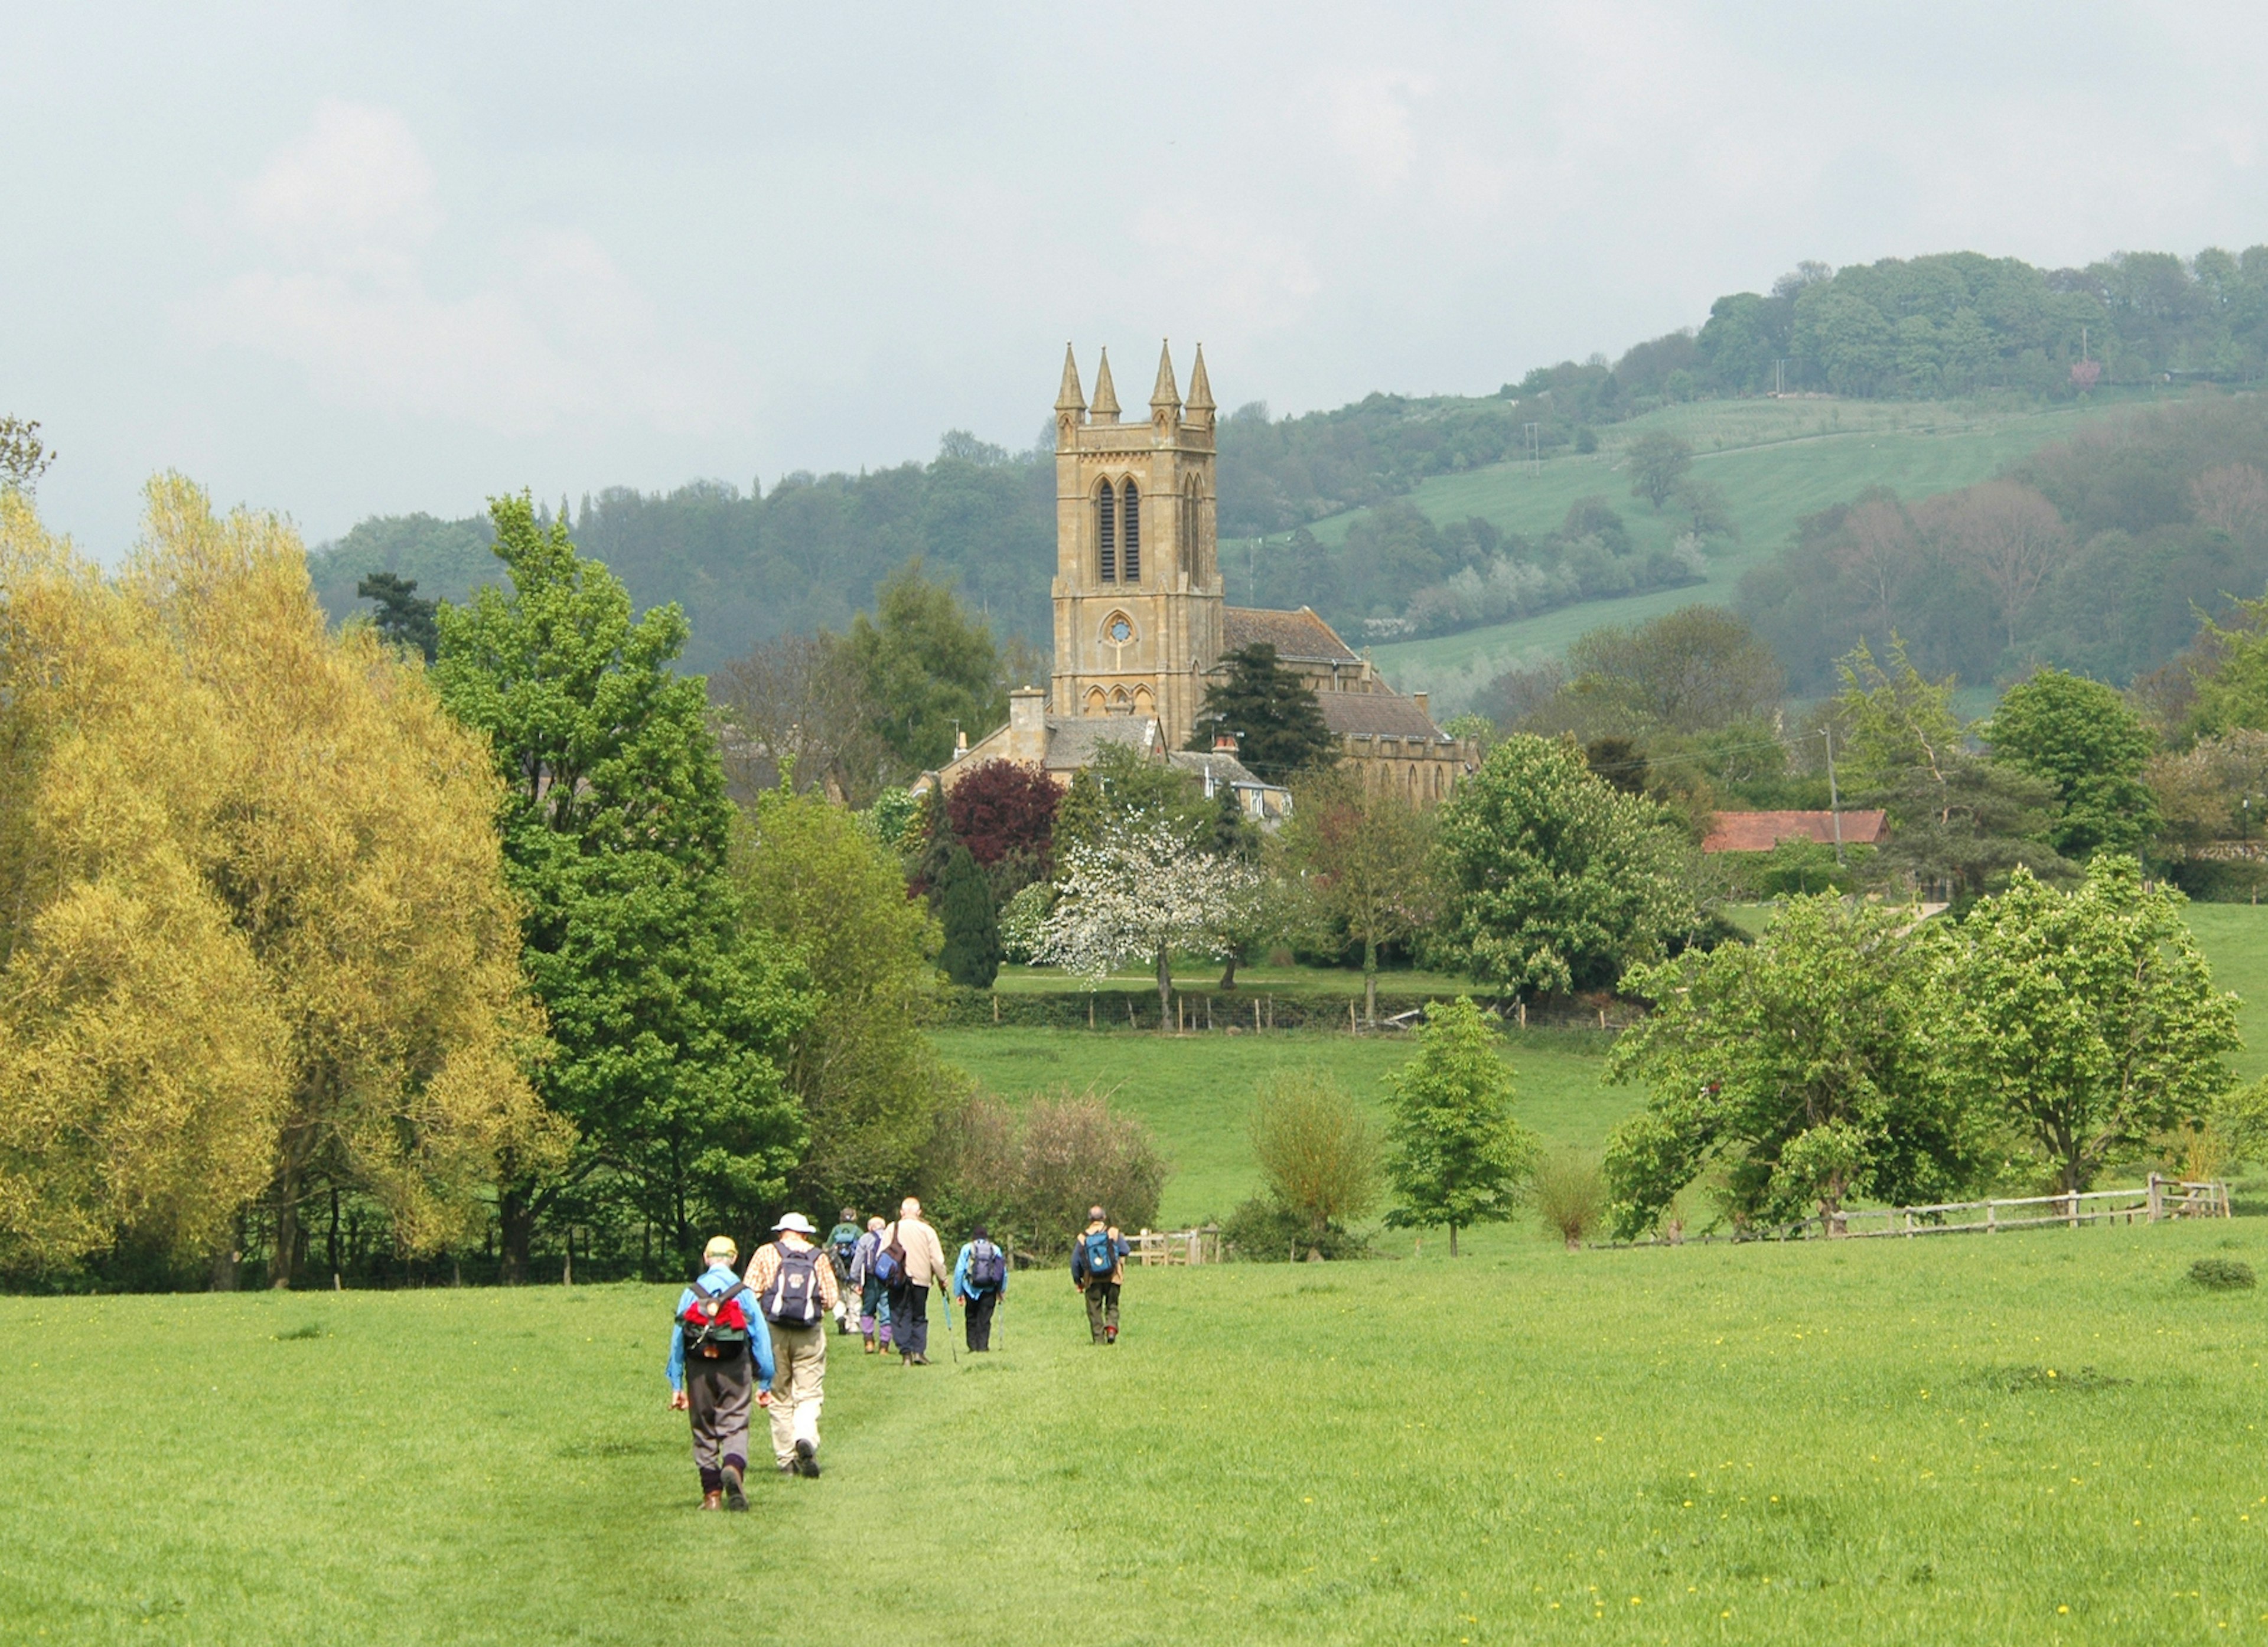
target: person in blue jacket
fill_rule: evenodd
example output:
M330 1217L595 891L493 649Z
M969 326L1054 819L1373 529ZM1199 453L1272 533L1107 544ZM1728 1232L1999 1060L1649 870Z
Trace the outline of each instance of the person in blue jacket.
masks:
M973 1352L989 1352L993 1312L1005 1295L1009 1269L1004 1251L990 1240L988 1230L981 1224L972 1229L972 1239L959 1250L951 1281L952 1297L963 1305L964 1327L968 1348Z
M1087 1225L1078 1236L1072 1247L1071 1269L1074 1284L1085 1296L1093 1342L1097 1345L1116 1345L1119 1331L1119 1302L1125 1260L1131 1251L1117 1228L1108 1224L1103 1207L1091 1207Z
M677 1306L666 1370L673 1409L689 1412L694 1460L703 1488L702 1510L747 1509L744 1488L753 1405L769 1407L775 1368L768 1327L753 1295L736 1270L738 1246L721 1234L706 1244L703 1275L682 1291Z

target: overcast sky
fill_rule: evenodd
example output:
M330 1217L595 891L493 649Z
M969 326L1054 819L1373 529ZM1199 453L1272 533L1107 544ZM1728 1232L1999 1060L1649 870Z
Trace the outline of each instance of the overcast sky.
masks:
M2255 4L1697 4L899 6L38 5L0 2L0 411L40 418L62 457L40 490L46 514L107 559L132 540L143 478L178 467L219 496L287 511L317 540L372 512L471 513L493 491L581 492L926 459L948 426L1023 446L1047 418L1065 340L1112 346L1122 400L1146 399L1160 336L1204 344L1219 401L1307 410L1388 390L1484 392L1530 368L1697 322L1719 292L1762 288L1801 258L1845 262L1963 247L2064 265L2126 247L2183 251L2268 240L2268 7Z

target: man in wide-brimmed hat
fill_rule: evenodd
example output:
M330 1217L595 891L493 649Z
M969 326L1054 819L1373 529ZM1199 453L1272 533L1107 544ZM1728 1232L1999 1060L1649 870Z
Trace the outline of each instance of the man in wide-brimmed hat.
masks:
M823 1250L814 1241L818 1231L802 1214L791 1212L775 1225L776 1241L756 1249L745 1279L770 1329L774 1371L770 1413L775 1452L781 1473L815 1478L821 1473L818 1455L826 1355L825 1325L838 1297L836 1278Z

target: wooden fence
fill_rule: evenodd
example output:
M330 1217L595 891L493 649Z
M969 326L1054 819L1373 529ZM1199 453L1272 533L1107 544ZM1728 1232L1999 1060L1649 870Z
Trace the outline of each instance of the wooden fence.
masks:
M1202 1228L1176 1232L1155 1232L1145 1229L1127 1239L1130 1251L1130 1259L1144 1266L1217 1264L1223 1261L1224 1252L1219 1226L1210 1224Z
M1863 1239L2001 1231L2048 1225L2147 1222L2184 1217L2227 1217L2232 1216L2227 1183L2170 1180L2154 1173L2141 1187L1909 1207L1846 1210L1831 1217L1809 1219L1789 1232L1799 1238Z

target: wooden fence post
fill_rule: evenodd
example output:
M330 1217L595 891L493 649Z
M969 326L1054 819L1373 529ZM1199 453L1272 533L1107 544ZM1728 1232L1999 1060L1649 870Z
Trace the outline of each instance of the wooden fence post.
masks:
M996 1026L1001 1022L999 996L997 989L992 995L992 1020Z
M2146 1192L2148 1222L2154 1223L2160 1221L2161 1215L2161 1179L2160 1174L2154 1171L2148 1174Z
M1519 1027L1523 1031L1528 1027L1528 1011L1525 1000L1521 1000L1517 1005Z

